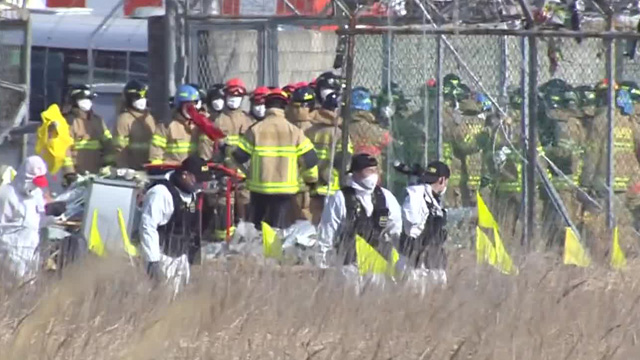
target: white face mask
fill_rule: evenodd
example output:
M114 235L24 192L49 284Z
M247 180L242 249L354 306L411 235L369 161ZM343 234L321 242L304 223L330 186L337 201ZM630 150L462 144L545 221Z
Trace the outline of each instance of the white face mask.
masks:
M134 109L141 111L145 110L147 106L147 100L146 98L143 98L133 101L132 105Z
M258 118L264 118L265 116L266 111L266 107L263 103L262 105L254 105L252 108L252 113Z
M229 109L234 110L238 109L240 106L242 101L242 97L239 97L235 96L233 97L228 97L227 100L226 104Z
M321 100L325 101L324 100L329 94L335 92L333 89L322 89L320 90L320 94Z
M91 110L92 106L92 100L88 99L82 99L77 101L77 105L80 110L87 112Z
M379 174L372 174L360 180L359 182L364 188L368 190L372 190L377 186L379 178Z
M224 105L224 99L215 99L217 100L213 100L211 103L213 110L217 111L221 111L223 109Z
M195 103L195 107L199 112L202 108L202 102L203 101L199 100Z

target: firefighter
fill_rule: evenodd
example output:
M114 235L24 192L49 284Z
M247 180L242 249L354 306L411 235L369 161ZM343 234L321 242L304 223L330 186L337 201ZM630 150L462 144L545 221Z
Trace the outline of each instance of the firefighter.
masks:
M314 109L315 103L315 94L312 88L305 86L301 86L294 91L290 102L287 108L286 114L287 120L305 132L313 125L316 112ZM312 220L312 213L310 207L311 200L309 190L303 179L299 179L300 189L295 198L293 215L296 220Z
M569 216L573 219L579 218L578 204L574 195L581 173L585 139L585 133L582 123L582 110L578 109L579 101L577 94L571 89L565 89L559 94L550 93L545 94L546 116L554 129L554 142L546 151L547 156L559 171L553 167L549 169L551 176L551 182L564 204ZM547 237L547 246L561 245L564 239L566 225L562 219L557 213L554 206L546 192L542 192L542 198L544 205L543 213L545 218L543 222L550 233Z
M265 86L262 86L255 89L252 93L250 97L250 116L253 122L261 121L265 118L266 114L265 100L266 96L269 92L269 88Z
M74 143L69 149L63 165L64 184L69 185L77 179L77 174L90 173L97 173L104 166L115 165L115 158L112 135L101 117L92 111L92 101L96 96L86 84L79 86L73 86L69 94L72 110L64 115L70 127L70 135L74 139Z
M151 185L144 197L139 230L141 237L141 248L147 271L150 276L158 280L162 279L167 275L163 273L163 260L167 257L176 258L186 255L190 264L194 264L199 262L200 243L199 218L196 205L197 184L212 179L206 162L197 156L193 155L188 157L182 162L177 170L167 173L165 178Z
M221 114L224 108L224 100L225 96L224 92L225 84L214 84L207 92L206 100L206 104L208 108L210 115L210 119L213 123L217 117Z
M627 198L627 206L633 218L633 226L636 231L640 231L640 174L636 174L632 177ZM632 118L632 123L634 130L634 136L636 147L640 142L640 88L636 82L632 81L625 81L620 83L620 88L628 91L634 104L634 112ZM640 161L640 152L636 151L638 161Z
M379 186L379 168L377 159L370 154L357 154L352 157L349 171L350 175L346 182L347 185L330 197L324 209L318 231L318 243L320 244L321 258L320 266L324 268L334 265L346 267L342 270L351 273L357 273L356 250L356 235L360 236L386 259L391 259L391 253L393 249L393 243L399 239L402 231L402 217L401 208L397 200L391 192Z
M190 116L187 112L188 106L196 106L200 98L198 91L190 85L182 85L177 90L174 99L174 106L173 119L165 126L158 125L152 139L150 151L150 163L157 164L167 163L178 164L191 155L196 153L198 149L198 141L200 132L196 125L191 121Z
M483 172L483 155L482 151L484 140L487 136L486 129L491 117L491 105L483 94L478 93L474 96L466 85L463 84L459 87L455 87L445 94L445 98L449 103L444 112L445 123L443 137L444 143L443 147L444 157L454 173L451 177L450 190L451 195L447 198L449 207L475 207L475 193L480 189L480 183Z
M341 93L343 87L343 83L341 78L337 75L330 71L321 74L315 81L316 108L321 108L325 98L329 93L335 92Z
M234 159L241 165L251 160L251 168L247 178L247 186L251 193L251 202L253 222L258 226L263 221L274 227L283 229L290 225L291 219L290 215L293 198L300 188L299 179L300 169L304 169L302 173L305 184L312 184L318 181L317 155L311 142L300 129L288 122L284 116L284 111L288 102L287 94L279 89L274 89L267 95L265 104L267 109L267 114L266 118L252 126L245 133L233 154Z
M222 113L216 119L215 124L226 134L224 150L224 163L228 167L237 169L237 164L233 161L231 154L237 146L240 137L253 123L249 116L241 108L243 98L247 93L244 83L239 78L234 78L227 81L225 88L225 107ZM234 194L234 199L235 215L240 219L247 220L247 209L249 202L249 192L243 188L237 190ZM242 169L238 169L242 173Z
M364 110L353 107L356 105L352 103L352 120L349 126L349 130L354 149L354 154L366 153L375 157L380 164L383 150L391 143L391 137L390 132L379 125L375 115L369 110ZM364 88L355 88L356 95L359 93L364 97L358 102L362 104L371 103L371 96L369 91Z
M316 186L311 189L310 193L311 197L309 205L312 223L315 225L319 224L325 202L325 198L334 194L340 187L340 183L339 172L342 166L343 161L349 161L349 157L352 152L350 147L346 153L342 151L342 132L340 127L342 123L342 119L337 112L340 100L339 94L331 93L326 96L322 108L317 110L315 113L313 124L305 133L314 145L319 161L318 166L319 180ZM335 152L332 160L331 155L333 147ZM353 97L354 101L359 98Z
M143 170L143 166L149 161L149 150L152 137L155 131L156 124L147 107L147 96L148 86L137 80L132 80L125 85L123 93L125 104L123 111L117 118L116 123L114 145L116 153L116 163L119 168L127 168L137 170Z
M313 89L307 86L297 88L293 93L288 109L287 119L292 123L302 130L305 131L312 126L315 115L314 106L315 108L316 98Z
M403 226L403 235L401 239L400 252L409 259L409 265L414 268L410 277L423 289L424 281L430 278L437 284L446 284L447 280L446 272L447 258L444 248L444 244L447 239L446 222L446 211L442 203L442 197L446 193L449 179L451 174L448 166L440 161L433 161L427 165L426 169L419 174L418 184L407 187L404 202L402 206Z

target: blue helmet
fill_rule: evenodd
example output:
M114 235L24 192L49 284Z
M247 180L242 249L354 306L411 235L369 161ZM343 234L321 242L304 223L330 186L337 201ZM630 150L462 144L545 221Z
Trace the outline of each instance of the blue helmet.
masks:
M181 85L177 90L174 99L174 104L176 107L180 107L182 103L187 102L196 102L200 100L200 96L198 90L192 86L188 85Z
M352 90L351 108L354 110L371 111L372 107L372 103L371 96L369 90L363 87L357 87Z

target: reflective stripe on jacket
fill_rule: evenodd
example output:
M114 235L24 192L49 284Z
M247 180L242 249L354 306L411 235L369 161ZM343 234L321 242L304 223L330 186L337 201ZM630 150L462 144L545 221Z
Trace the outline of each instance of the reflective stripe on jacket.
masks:
M114 135L114 144L116 155L116 163L118 167L138 170L142 170L144 165L149 161L149 154L152 138L156 129L155 121L148 111L142 112L131 109L127 109L118 116Z
M166 126L157 125L155 132L152 138L149 156L150 162L155 164L162 163L180 163L189 156L196 153L198 144L198 139L200 134L197 127L186 119L180 114L176 113L172 121Z
M316 182L318 177L317 159L313 145L300 129L288 122L284 116L284 110L278 109L268 109L266 118L250 128L240 140L235 155L238 160L238 154L249 156L251 163L247 183L247 187L250 191L265 194L295 194L300 190L299 173L303 168L302 174L305 182L310 183ZM305 156L312 160L307 161Z
M101 117L91 111L87 113L74 107L65 117L69 124L71 137L74 139L74 144L68 149L66 157L63 164L63 173L97 173L102 166L110 164L115 161L112 135Z

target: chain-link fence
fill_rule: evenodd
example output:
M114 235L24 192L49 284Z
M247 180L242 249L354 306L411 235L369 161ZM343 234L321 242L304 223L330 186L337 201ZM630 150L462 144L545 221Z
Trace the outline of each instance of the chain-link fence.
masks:
M431 160L441 159L450 165L453 174L445 198L449 207L473 208L476 204L476 191L484 197L502 227L503 236L512 243L519 243L526 223L531 223L539 241L534 244L540 247L563 244L567 226L582 234L584 240L601 254L609 248L605 240L612 238L606 227L607 203L612 200L612 214L628 248L637 243L640 211L638 176L638 151L640 106L635 110L640 92L636 83L638 64L629 52L634 38L619 38L612 41L612 61L607 61L607 41L603 36L573 37L558 33L554 36L516 36L508 31L485 32L481 35L411 30L397 28L387 31L358 29L351 32L355 38L353 85L367 87L379 99L373 111L378 125L391 133L393 141L386 150L387 162L386 175L387 185L400 197L408 180L388 166L393 160L424 165ZM534 125L537 162L528 161L528 127ZM530 51L537 52L535 92L530 91ZM527 212L527 191L535 194L533 211ZM615 83L613 103L607 99L607 82ZM537 174L532 188L527 188L526 175L529 171ZM608 172L608 147L612 149L613 173ZM610 130L606 114L611 106L613 111L613 123ZM607 80L607 70L611 62L611 79ZM529 46L530 39L534 39L536 47ZM384 109L390 102L393 112ZM609 187L614 195L609 200ZM607 141L609 132L613 142Z

